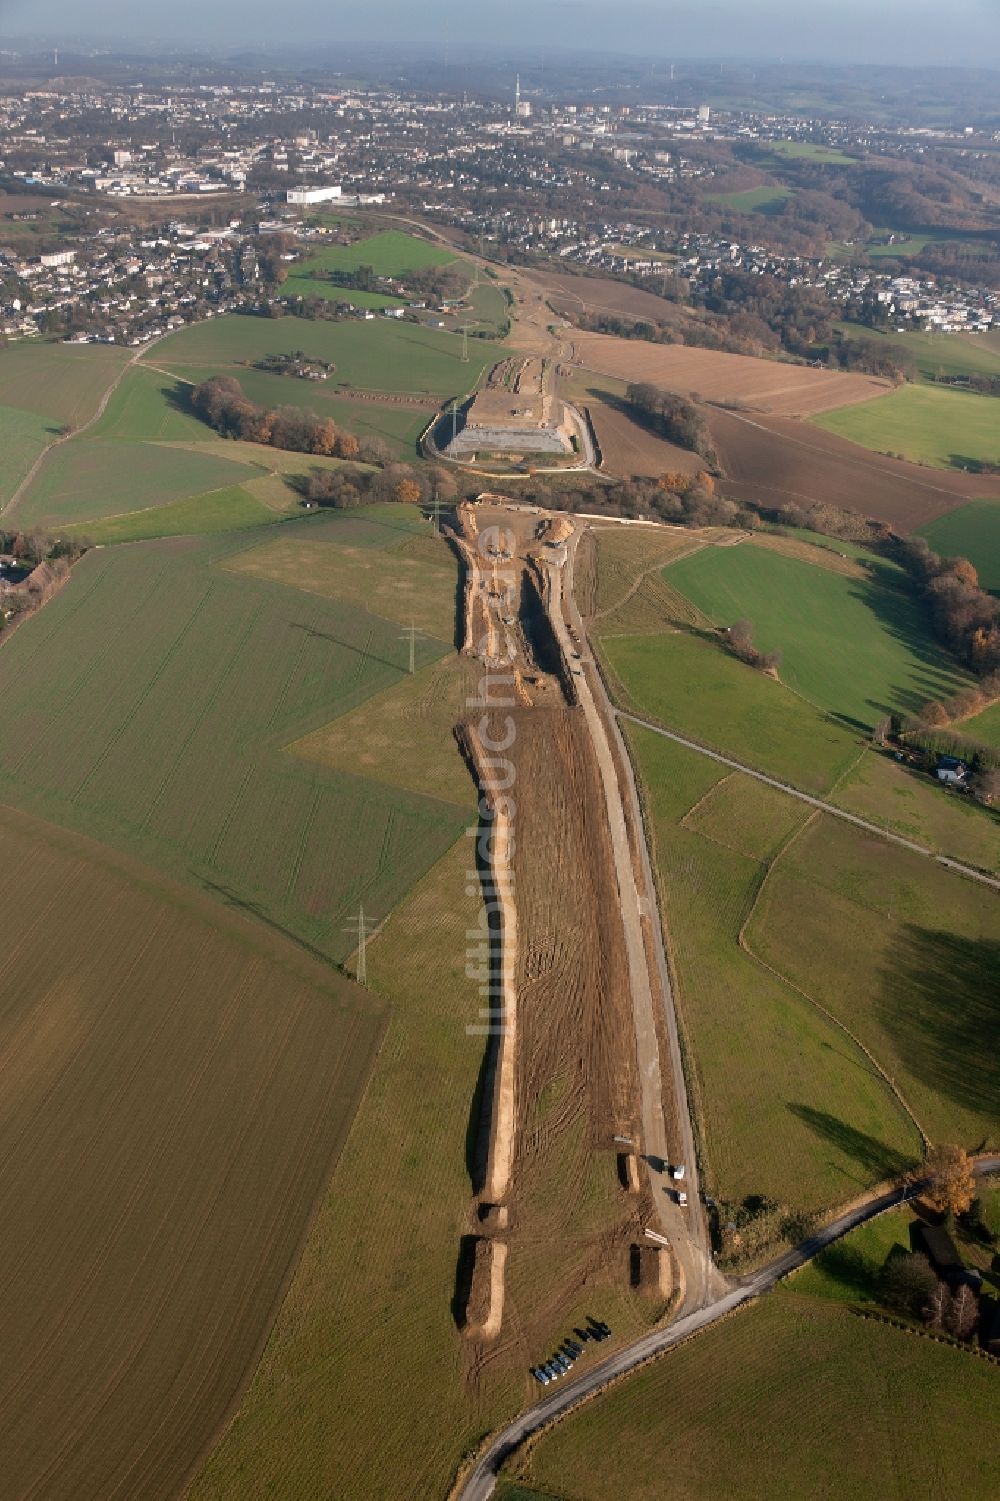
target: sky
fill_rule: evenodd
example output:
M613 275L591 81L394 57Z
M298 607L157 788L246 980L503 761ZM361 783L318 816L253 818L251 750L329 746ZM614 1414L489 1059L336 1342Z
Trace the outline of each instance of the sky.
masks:
M496 47L508 55L543 49L602 50L665 58L718 57L732 59L1000 66L1000 0L821 0L494 0L490 5L471 0L313 0L160 0L0 0L0 38L32 37L116 40L168 38L174 48L190 44L233 47L253 45L335 48L337 44L427 48L436 39L455 56L464 48Z

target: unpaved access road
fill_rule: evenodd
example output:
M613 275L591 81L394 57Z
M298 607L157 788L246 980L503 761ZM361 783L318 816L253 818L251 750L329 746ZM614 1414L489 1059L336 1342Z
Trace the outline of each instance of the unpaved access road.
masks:
M2 510L2 514L9 515L33 482L43 464L56 447L80 437L99 422L106 410L112 396L129 370L138 363L144 354L168 335L162 334L151 340L135 352L120 368L114 379L104 392L93 415L78 427L57 437L43 449Z
M872 1196L825 1226L802 1245L787 1252L716 1298L712 1303L683 1316L665 1328L652 1331L589 1370L557 1388L499 1432L454 1494L456 1501L487 1501L493 1494L501 1465L529 1438L614 1381L772 1289L784 1277L816 1256L819 1252L860 1225L920 1194L926 1186L926 1180ZM1000 1155L981 1159L975 1166L979 1176L1000 1173Z
M657 895L644 834L638 792L630 761L602 679L588 650L585 663L575 674L575 684L600 769L615 859L621 914L625 928L642 1097L643 1154L658 1217L683 1271L685 1311L696 1310L715 1299L724 1281L712 1262L708 1227L701 1199L697 1160L672 991L664 947ZM568 662L575 662L573 632L581 649L588 640L573 591L575 556L582 529L577 527L568 541L566 561L562 570L554 569L552 624ZM664 1117L662 1079L656 1015L657 994L667 1040L679 1149L671 1152ZM681 1160L685 1164L688 1205L682 1210L674 1201L659 1164ZM629 827L635 833L635 849L630 838Z

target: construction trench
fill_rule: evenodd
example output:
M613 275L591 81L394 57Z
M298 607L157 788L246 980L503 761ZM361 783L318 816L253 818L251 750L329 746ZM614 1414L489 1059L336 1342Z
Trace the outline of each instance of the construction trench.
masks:
M628 959L601 777L576 688L580 669L560 641L550 616L573 522L563 516L463 504L450 537L465 564L463 653L481 664L479 699L454 731L481 793L477 860L488 938L471 970L485 991L486 1052L471 1173L474 1194L456 1276L455 1317L469 1340L472 1372L516 1339L529 1349L585 1288L613 1283L666 1305L677 1285L677 1265L669 1246L643 1237L647 1227L660 1225L647 1174L639 1172L640 1088ZM577 1214L596 1164L604 1197L599 1225ZM518 1297L514 1329L504 1315L509 1286L534 1291Z

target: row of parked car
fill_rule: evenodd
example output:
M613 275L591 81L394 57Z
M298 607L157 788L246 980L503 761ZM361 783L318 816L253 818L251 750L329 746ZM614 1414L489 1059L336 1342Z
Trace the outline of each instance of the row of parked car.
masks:
M590 1317L585 1328L575 1327L573 1331L575 1338L564 1340L555 1355L545 1364L532 1368L531 1374L543 1387L569 1371L577 1359L583 1352L583 1344L589 1340L599 1343L610 1336L612 1331L607 1323Z

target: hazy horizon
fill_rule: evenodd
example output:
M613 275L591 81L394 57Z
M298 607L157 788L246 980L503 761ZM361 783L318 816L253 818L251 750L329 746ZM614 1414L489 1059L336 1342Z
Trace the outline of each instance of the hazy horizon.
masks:
M262 0L222 0L211 8L196 0L175 0L169 10L138 8L129 0L31 0L0 0L0 38L15 43L19 38L108 44L168 40L172 48L209 46L224 51L266 46L291 52L310 46L324 51L385 46L433 52L437 36L451 54L493 46L507 53L529 53L532 47L573 52L602 50L649 57L874 64L999 66L1000 60L1000 7L995 0L954 0L948 9L946 35L942 36L941 7L930 0L882 0L875 11L868 0L816 0L806 15L799 0L625 0L613 5L597 0L511 0L494 10L472 10L466 0L430 0L418 7L409 0L371 0L361 9L314 0L293 0L278 9Z

